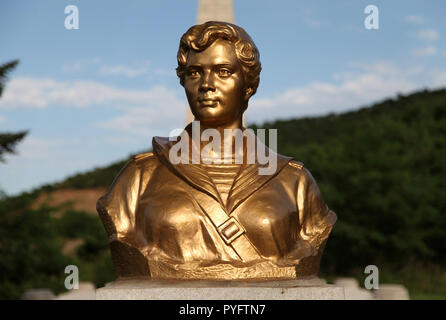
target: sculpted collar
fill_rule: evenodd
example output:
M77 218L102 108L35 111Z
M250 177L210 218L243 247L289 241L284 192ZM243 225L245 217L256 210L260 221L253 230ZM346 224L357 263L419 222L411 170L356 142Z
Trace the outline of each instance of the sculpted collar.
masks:
M246 199L279 173L293 158L277 154L277 166L274 174L264 175L259 175L259 168L268 166L259 163L255 154L255 163L251 164L242 164L239 172L235 178L234 182L228 196L227 202L225 206L214 183L205 169L200 164L185 164L181 163L175 164L171 163L169 156L169 151L175 144L181 142L169 141L169 137L154 137L152 142L154 152L160 161L173 173L192 186L196 189L208 195L218 201L223 209L229 214L233 211ZM257 148L266 148L265 152L274 152L266 146L256 137ZM187 133L190 125L185 130Z

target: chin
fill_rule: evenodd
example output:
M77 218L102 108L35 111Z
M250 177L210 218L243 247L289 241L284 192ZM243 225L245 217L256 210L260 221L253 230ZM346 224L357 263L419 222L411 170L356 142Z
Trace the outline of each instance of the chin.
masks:
M205 115L201 114L197 116L195 114L195 120L200 122L200 125L210 127L223 125L228 122L223 119L217 118L216 119L215 115Z
M213 117L206 117L201 116L199 117L195 117L195 121L196 120L200 121L200 124L206 126L213 126L221 124L219 123L221 122L217 120Z
M199 110L192 111L193 115L194 115L195 119L203 123L209 123L220 122L221 120L219 116L214 111L213 113L214 110L199 109Z

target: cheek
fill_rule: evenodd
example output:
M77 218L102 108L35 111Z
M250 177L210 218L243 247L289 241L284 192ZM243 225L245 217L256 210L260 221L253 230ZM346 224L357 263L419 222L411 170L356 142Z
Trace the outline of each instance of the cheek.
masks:
M240 97L244 97L245 83L243 79L244 78L237 78L234 84L234 85L236 89L239 94Z
M240 80L242 79L234 79L231 81L227 82L222 86L223 90L222 91L232 96L232 98L234 98L238 99L239 96L243 96L243 92L244 88L243 81Z
M184 86L186 94L188 98L193 98L195 95L196 90L194 90L194 88L193 84L189 83L188 84L184 84L186 85Z

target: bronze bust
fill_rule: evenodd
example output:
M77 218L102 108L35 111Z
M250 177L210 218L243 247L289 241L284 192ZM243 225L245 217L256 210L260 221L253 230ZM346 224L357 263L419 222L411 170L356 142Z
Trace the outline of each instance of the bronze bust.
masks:
M113 262L118 277L144 276L153 279L259 280L293 279L317 275L323 250L337 216L328 209L310 172L300 163L291 158L274 153L243 127L243 114L258 86L261 67L258 50L249 35L241 28L232 24L220 22L209 22L190 28L180 39L177 74L185 90L190 107L196 121L188 125L178 139L153 137L153 152L136 155L121 171L106 194L98 200L97 209L109 237ZM213 149L202 148L204 142L186 138L194 136L196 127L199 135L210 129L223 136L229 128L244 133L242 147L225 147L226 137ZM275 157L274 171L264 174L259 173L265 165L256 153L245 146L248 139L255 142L257 149ZM172 155L177 155L180 146L188 150L201 150L197 161L188 155L180 161L173 161ZM224 149L224 161L208 161L222 155Z

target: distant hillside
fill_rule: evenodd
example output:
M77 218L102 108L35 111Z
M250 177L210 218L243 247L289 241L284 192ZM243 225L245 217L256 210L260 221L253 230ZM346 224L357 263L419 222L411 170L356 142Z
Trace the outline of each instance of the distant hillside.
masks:
M384 281L403 282L412 290L442 294L446 285L446 104L446 89L433 91L424 91L387 100L359 110L342 114L319 117L276 121L258 125L259 128L278 128L278 150L280 154L290 155L303 162L315 178L329 207L337 213L338 221L328 242L321 267L322 275L347 275L362 276L365 266L375 263L380 269L380 275ZM31 192L0 201L0 218L19 213L32 205L43 194L50 194L56 190L81 189L102 190L107 188L128 159L120 162L71 177L57 184L44 186ZM91 240L87 248L83 247L84 256L93 257L106 247L106 237L102 240ZM101 271L103 281L108 279L105 271L110 262L104 260ZM8 233L8 224L0 221L1 232ZM63 230L72 229L68 221ZM91 264L90 269L95 270Z
M76 174L60 182L53 184L46 184L29 192L25 192L17 196L9 197L0 201L0 213L23 209L25 207L33 206L37 202L40 204L47 200L52 204L59 205L60 201L57 199L53 201L51 196L56 194L59 199L59 192L55 191L82 189L89 189L94 194L98 193L98 190L104 190L110 186L114 178L119 172L120 170L131 157L126 158L126 159L101 168L96 168L90 171ZM84 202L84 197L77 199L81 202ZM67 201L76 202L75 199L67 199ZM83 203L78 205L84 207ZM63 197L67 197L65 193ZM95 211L94 206L92 211Z
M279 121L263 124L261 128L278 128L279 153L290 155L303 162L317 180L327 204L337 213L339 219L327 246L322 266L325 271L341 272L370 264L391 266L397 270L402 270L414 261L440 264L446 268L446 172L446 90L424 91L384 101L367 108L338 115L330 115L322 117Z

